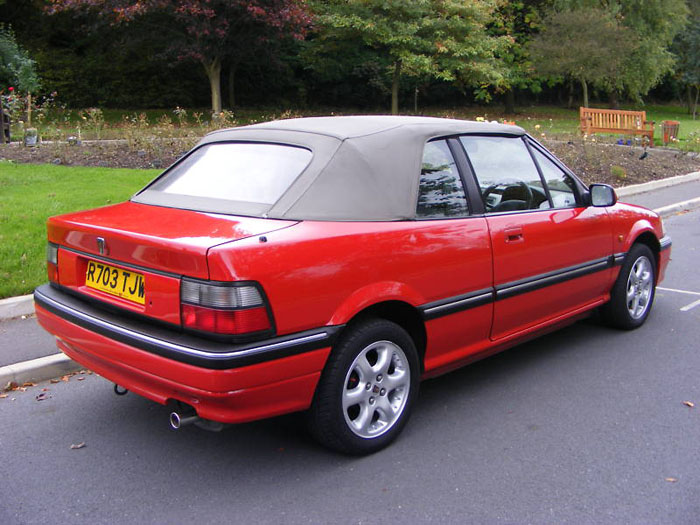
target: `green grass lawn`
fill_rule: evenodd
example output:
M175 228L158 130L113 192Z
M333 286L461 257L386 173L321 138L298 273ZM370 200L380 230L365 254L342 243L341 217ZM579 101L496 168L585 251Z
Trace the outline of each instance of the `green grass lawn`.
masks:
M160 170L136 170L20 164L0 162L0 298L30 293L36 286L46 281L45 259L46 235L45 222L50 216L124 201L158 174Z

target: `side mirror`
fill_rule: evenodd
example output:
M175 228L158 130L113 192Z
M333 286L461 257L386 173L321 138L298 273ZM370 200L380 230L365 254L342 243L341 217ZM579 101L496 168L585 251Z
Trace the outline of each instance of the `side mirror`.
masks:
M613 188L606 184L592 184L589 188L591 205L595 207L606 207L613 206L617 201L617 196Z

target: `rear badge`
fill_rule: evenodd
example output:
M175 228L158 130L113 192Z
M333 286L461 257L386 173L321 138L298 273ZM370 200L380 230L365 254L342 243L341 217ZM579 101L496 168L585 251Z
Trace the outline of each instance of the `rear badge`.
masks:
M109 252L104 238L98 236L96 240L98 249L100 255L107 255Z

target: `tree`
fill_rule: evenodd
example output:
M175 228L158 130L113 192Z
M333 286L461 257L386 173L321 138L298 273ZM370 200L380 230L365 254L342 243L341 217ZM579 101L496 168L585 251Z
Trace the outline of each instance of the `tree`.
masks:
M14 33L10 29L0 26L0 82L15 86L22 92L26 93L35 92L39 87L39 78L36 69L35 61L30 58L28 53L16 41Z
M74 10L95 12L113 24L141 22L152 31L161 31L167 43L161 51L169 51L179 60L194 60L201 64L209 81L212 110L219 113L222 109L221 88L221 74L223 62L228 58L234 66L239 60L253 53L261 54L265 44L271 40L288 37L299 39L304 37L311 20L305 0L49 0L51 13Z
M489 27L489 33L500 36L505 34L512 39L512 44L498 57L506 65L504 81L502 86L505 100L505 113L510 114L515 113L515 89L529 89L533 92L539 92L541 88L541 79L532 74L532 65L528 50L528 44L540 30L545 9L551 5L550 0L530 0L526 1L504 1L499 4L493 21Z
M602 9L578 9L573 11L555 12L546 17L543 24L544 28L532 41L529 46L535 70L541 75L553 77L565 77L580 82L583 93L583 104L586 108L589 102L588 86L592 84L602 87L616 86L626 57L639 44L633 32L618 23L614 16Z
M491 20L495 7L495 0L482 0L471 2L454 0L326 0L315 2L317 35L314 41L318 53L332 56L346 41L351 47L361 44L365 51L369 51L391 76L391 99L392 113L397 115L400 81L402 76L418 77L425 76L479 89L482 96L488 97L487 88L502 82L504 73L502 65L495 58L496 53L507 46L512 40L506 36L494 36L487 33L486 26Z
M678 58L676 73L679 80L684 84L686 89L688 113L692 113L694 120L697 115L698 101L700 97L700 0L689 0L689 7L692 14L685 30L679 32L674 42L673 50Z
M686 25L688 14L688 8L683 0L555 0L555 8L560 11L571 10L585 10L592 9L603 10L615 19L619 26L628 29L633 35L636 45L631 49L624 49L623 59L614 82L608 84L607 89L613 97L618 93L625 93L633 99L639 99L662 80L666 74L672 72L675 60L670 48L674 38ZM572 53L577 53L577 49L572 49Z

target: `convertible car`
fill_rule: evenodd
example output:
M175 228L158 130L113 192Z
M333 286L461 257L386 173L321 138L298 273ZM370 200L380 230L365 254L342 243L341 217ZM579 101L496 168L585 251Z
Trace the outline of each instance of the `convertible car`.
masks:
M185 156L125 203L48 219L47 284L35 289L36 316L66 355L115 383L115 392L130 391L174 408L169 420L175 429L191 422L209 429L304 410L312 433L325 446L350 454L369 454L389 444L401 432L416 401L421 380L444 373L580 319L597 310L604 322L628 330L645 323L669 259L671 242L657 213L617 202L613 188L599 183L586 187L573 173L520 127L434 118L362 116L292 119L212 132Z

